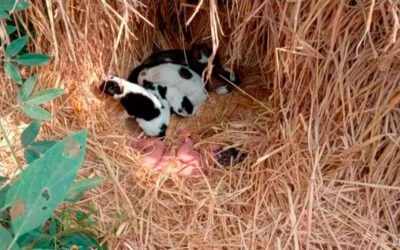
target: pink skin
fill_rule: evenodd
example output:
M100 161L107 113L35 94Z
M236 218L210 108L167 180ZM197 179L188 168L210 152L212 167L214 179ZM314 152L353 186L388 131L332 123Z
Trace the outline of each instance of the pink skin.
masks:
M141 163L148 168L152 169L157 163L159 163L164 153L165 149L165 144L161 141L154 139L141 139L137 141L129 140L127 144L127 145L137 150L141 150L144 155L141 160Z
M143 139L136 141L128 141L127 145L137 150L140 150L146 155L141 158L141 163L148 168L161 172L165 172L171 164L175 171L176 169L179 175L188 176L201 176L202 172L206 170L205 158L199 153L193 150L193 142L187 137L185 137L184 141L177 151L176 157L172 154L168 152L164 152L165 150L165 145L162 141L155 139ZM212 151L215 152L215 148L212 148Z

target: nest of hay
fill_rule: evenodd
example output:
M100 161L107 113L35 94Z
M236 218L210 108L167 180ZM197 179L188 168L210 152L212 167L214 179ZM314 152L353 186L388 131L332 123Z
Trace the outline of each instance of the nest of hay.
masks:
M242 247L248 249L395 249L400 245L400 60L400 5L392 1L303 1L293 2L275 1L73 1L33 1L33 7L14 17L30 28L34 38L29 45L29 49L53 55L52 63L44 67L28 69L38 73L39 88L64 87L67 93L46 107L56 118L44 123L40 135L41 139L58 139L85 127L89 130L87 154L79 177L103 176L106 180L103 185L87 193L81 203L64 205L73 210L87 211L93 206L98 210L96 232L108 244L110 249L232 249ZM172 147L178 143L177 132L181 129L188 129L200 153L210 143L241 148L248 156L243 163L227 168L215 165L211 174L198 179L187 179L170 174L158 175L143 171L139 163L139 153L125 146L127 139L144 136L134 122L122 122L117 118L123 110L117 102L99 93L97 88L103 75L114 73L126 77L134 67L156 50L176 48L182 49L203 41L217 48L224 64L236 67L243 83L239 89L227 95L211 95L199 116L185 119L173 118L167 133L167 143ZM19 134L29 119L16 108L17 87L2 74L1 79L0 116L19 159L23 163ZM7 147L0 147L1 173L13 177L18 168Z

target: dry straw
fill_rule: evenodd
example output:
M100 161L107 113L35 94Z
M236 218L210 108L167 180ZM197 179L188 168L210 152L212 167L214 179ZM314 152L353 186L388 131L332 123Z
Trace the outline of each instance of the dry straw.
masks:
M172 1L112 1L50 0L32 1L35 5L23 14L14 16L29 28L33 38L29 49L53 55L54 59L50 65L33 70L39 74L39 88L64 87L67 93L46 107L55 115L55 119L45 123L40 135L41 139L57 139L83 128L89 128L88 152L79 177L102 176L107 180L103 185L86 194L84 199L76 205L65 204L68 209L86 211L94 205L98 210L96 231L111 249L262 249L400 249L400 74L399 3L395 1ZM168 132L167 144L174 148L178 143L177 132L184 128L189 129L197 149L201 151L210 143L239 147L250 155L242 164L227 168L214 164L212 174L196 179L187 179L168 174L160 176L142 170L138 163L138 153L124 146L128 139L143 135L134 122L122 122L117 119L122 110L118 103L96 91L102 77L110 72L126 77L132 68L157 49L189 48L192 44L203 42L219 47L219 53L226 64L237 68L243 82L240 90L224 96L212 95L198 117L181 119L174 118ZM1 74L0 116L19 159L23 163L19 137L22 127L30 121L16 108L17 87ZM11 177L19 170L7 146L0 147L1 173Z

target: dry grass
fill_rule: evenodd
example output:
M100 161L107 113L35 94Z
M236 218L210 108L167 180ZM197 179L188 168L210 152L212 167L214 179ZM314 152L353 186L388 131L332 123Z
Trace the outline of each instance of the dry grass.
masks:
M35 37L30 49L54 55L51 65L33 70L39 74L40 88L64 87L67 94L47 106L57 118L44 124L40 137L50 139L62 137L83 128L89 128L88 152L79 177L102 176L106 179L104 185L86 194L84 199L70 209L86 211L93 205L99 210L97 230L111 249L233 249L242 247L248 249L400 249L400 38L400 5L394 1L315 1L311 2L231 1L224 5L214 1L100 1L32 1L36 4L26 12L25 26L32 21ZM117 118L122 110L116 102L99 94L96 87L104 74L113 72L124 76L155 49L182 48L203 41L218 45L227 64L238 66L243 82L242 90L225 96L213 96L198 117L173 120L168 132L168 145L177 145L176 131L188 127L199 151L208 143L234 145L247 151L250 157L243 164L230 168L216 166L211 175L195 180L184 179L171 175L151 175L140 170L137 153L124 146L127 139L143 135L133 122L122 123ZM23 163L19 140L20 128L29 121L15 106L17 87L2 75L0 104L1 120L10 133L9 138ZM18 168L8 149L2 146L0 153L3 174L13 176Z

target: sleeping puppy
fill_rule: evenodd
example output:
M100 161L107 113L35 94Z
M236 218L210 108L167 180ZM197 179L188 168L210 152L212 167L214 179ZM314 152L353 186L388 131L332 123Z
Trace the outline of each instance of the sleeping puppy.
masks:
M170 90L170 93L165 95L166 100L169 102L176 114L184 116L192 115L196 115L199 109L206 101L208 97L207 93L204 87L200 76L188 67L178 64L168 63L164 63L153 67L143 69L140 73L138 77L137 83L146 88L147 83L155 83ZM192 108L184 110L178 110L181 109L174 104L173 103L180 100L185 101L186 104L191 104ZM187 111L184 115L181 111ZM177 103L181 105L181 102Z
M178 64L191 67L190 68L198 74L201 75L207 65L208 59L212 52L213 51L204 44L200 45L193 45L192 50L177 50L179 49L166 50L154 53L141 64L132 71L128 78L128 81L131 82L137 83L140 72L144 69L149 68L165 63L171 63ZM219 64L219 58L215 57L214 61Z
M168 63L183 65L188 67L200 76L206 68L210 57L213 50L203 43L199 45L193 45L192 50L177 50L179 49L161 51L153 54L140 65L133 69L127 80L134 83L137 83L141 72L147 68L155 67L161 64ZM206 89L209 91L214 91L219 94L225 94L230 92L235 88L234 85L239 86L241 82L237 74L228 68L222 66L218 55L216 55L212 63L214 66L212 72L213 81L205 84Z
M111 76L107 77L100 87L100 90L108 95L112 96L116 99L120 99L120 103L124 106L128 117L135 117L138 124L143 130L147 134L151 136L164 137L166 133L166 130L170 120L170 105L166 100L161 98L158 90L147 90L141 86L129 82L116 76Z
M183 95L181 91L176 88L172 87L168 87L153 83L144 79L143 84L144 88L157 94L161 98L167 101L171 108L171 114L176 114L176 115L185 117L193 115L194 111L194 108L192 103L187 96Z

